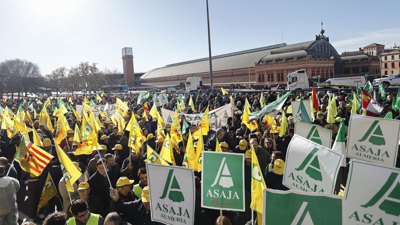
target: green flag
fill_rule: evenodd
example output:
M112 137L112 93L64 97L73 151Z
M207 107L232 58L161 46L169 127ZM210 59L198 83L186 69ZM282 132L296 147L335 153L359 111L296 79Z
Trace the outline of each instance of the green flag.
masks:
M374 101L378 101L377 98L376 92L374 90L373 93L373 99Z
M362 93L361 89L358 82L357 84L356 82L356 93L357 95L361 95Z
M142 95L142 97L145 101L146 100L150 97L150 93L148 90L146 93Z
M139 105L143 98L143 95L141 91L140 93L137 100L137 104Z
M383 83L379 83L379 94L381 99L386 100L386 94L385 89L383 85Z
M371 83L369 82L371 81L368 81L363 90L368 93L371 94L373 91L373 87Z
M58 107L62 107L60 106L64 105L64 103L61 98L58 98L57 103Z
M182 134L186 134L187 128L189 128L189 126L187 122L185 121L187 120L183 120L182 130Z
M400 107L400 87L399 90L397 93L397 97L395 98L393 98L392 102L392 107L396 112ZM396 103L393 104L393 102L394 102Z
M392 112L388 112L388 113L380 115L379 118L392 119L393 119L393 115Z
M302 122L303 122L307 123L312 124L311 120L307 112L304 104L302 99L300 99L300 103L299 108L297 113L298 119Z
M91 99L89 105L96 105L94 101Z
M169 97L168 90L167 88L166 91L167 92L165 92L167 96L167 99Z
M346 151L345 144L346 141L345 136L345 128L344 119L342 119L340 123L336 139L332 147L332 151L345 155ZM346 167L346 159L344 156L341 165L342 167Z

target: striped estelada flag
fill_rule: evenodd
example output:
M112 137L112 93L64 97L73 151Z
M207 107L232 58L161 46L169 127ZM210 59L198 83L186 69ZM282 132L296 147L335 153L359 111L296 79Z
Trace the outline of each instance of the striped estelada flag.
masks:
M15 160L20 163L21 167L23 170L36 176L39 176L51 160L54 157L27 139L23 137L18 148L15 156Z

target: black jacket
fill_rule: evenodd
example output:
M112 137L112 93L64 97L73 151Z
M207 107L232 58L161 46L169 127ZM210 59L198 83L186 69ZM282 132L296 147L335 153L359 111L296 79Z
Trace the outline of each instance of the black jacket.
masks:
M118 213L125 215L128 214L133 215L132 219L128 220L127 222L131 223L134 225L161 225L162 223L155 222L151 221L151 216L150 212L146 212L146 210L144 206L144 204L141 199L135 201L127 202L122 202L120 199L116 202L112 201Z
M93 195L97 197L101 200L104 209L108 208L111 199L110 197L109 190L110 186L108 182L107 177L102 176L97 170L89 179L88 183L89 183L91 191L89 192ZM111 181L113 179L112 178L110 174L109 175ZM115 189L115 184L112 184L114 187Z

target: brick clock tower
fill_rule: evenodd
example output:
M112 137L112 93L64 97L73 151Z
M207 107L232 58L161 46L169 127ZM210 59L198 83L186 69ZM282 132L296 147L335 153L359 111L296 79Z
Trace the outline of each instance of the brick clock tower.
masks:
M122 49L122 54L123 64L124 76L125 84L129 86L134 84L135 77L134 74L133 59L133 55L132 48L130 47L126 47Z

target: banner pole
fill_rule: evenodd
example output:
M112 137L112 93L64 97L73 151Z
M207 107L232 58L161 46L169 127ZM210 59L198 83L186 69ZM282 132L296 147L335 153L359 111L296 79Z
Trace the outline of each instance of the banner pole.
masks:
M67 191L69 196L70 202L71 204L72 202L71 196L69 191Z
M221 225L223 225L223 216L222 209L220 209L220 215L221 221L220 219Z
M254 211L255 210L251 209L251 224L254 225Z
M10 167L6 175L7 178L9 174L14 165L13 164L15 160L15 156L12 162L11 161Z

